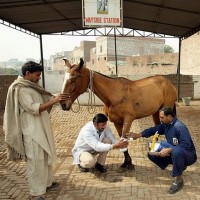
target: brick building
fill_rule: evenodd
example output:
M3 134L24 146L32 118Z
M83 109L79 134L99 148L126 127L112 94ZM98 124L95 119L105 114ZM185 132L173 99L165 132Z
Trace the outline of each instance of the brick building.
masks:
M60 72L64 71L65 67L64 66L63 58L70 57L71 57L72 52L70 51L65 51L57 53L54 55L50 56L50 60L49 58L47 66L48 71L60 71Z
M146 38L138 37L117 37L116 40L116 44L117 60L119 64L123 64L127 62L126 61L127 57L130 57L138 55L142 56L143 55L148 55L164 53L164 49L165 41L164 39ZM115 38L113 37L108 36L104 37L101 36L96 38L96 47L91 50L90 53L90 60L87 64L88 67L97 71L108 74L113 74L114 72L114 68L112 64L115 62Z
M186 39L182 40L181 51L180 68L181 66L181 74L185 74L200 75L200 37L200 32L199 32L195 34Z
M90 50L96 46L96 42L94 41L81 41L80 43L80 47L77 47L72 51L71 58L69 59L71 62L72 63L80 62L80 58L84 58L82 59L86 62L89 62L90 60Z

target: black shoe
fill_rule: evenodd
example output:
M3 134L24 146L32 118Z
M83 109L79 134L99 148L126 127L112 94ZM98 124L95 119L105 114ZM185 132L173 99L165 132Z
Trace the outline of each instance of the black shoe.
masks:
M174 181L168 191L168 193L173 194L174 194L180 190L183 186L184 184L183 185L183 180L182 180L178 183L177 183Z
M46 200L41 196L40 196L35 200ZM32 200L34 198L35 199L37 197L30 197L29 200Z
M107 171L107 169L105 168L106 167L98 163L96 163L95 166L96 169L102 173L106 173Z
M54 189L59 187L60 183L59 183L55 181L51 183L53 184L45 189L48 190Z
M88 168L84 168L79 164L78 163L78 167L81 172L89 172L89 169Z
M42 197L40 197L36 200L46 200Z

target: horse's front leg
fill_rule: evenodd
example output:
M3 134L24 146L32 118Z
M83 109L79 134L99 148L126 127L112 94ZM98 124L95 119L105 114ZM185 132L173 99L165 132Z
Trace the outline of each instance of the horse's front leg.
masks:
M128 149L127 147L127 149L124 153L124 158L125 158L123 163L117 171L120 173L121 173L127 170L131 171L131 172L135 170L135 168L133 164L132 165L132 160L129 154ZM129 121L125 121L124 124L116 124L116 123L114 124L118 132L120 137L124 137L125 139L125 134L130 131L130 129L132 121L130 119Z
M124 163L120 166L121 170L119 168L119 173L120 171L122 172L126 170L131 171L129 172L133 172L135 170L135 166L132 164L132 160L129 154L128 149L127 147L127 151L124 152L124 158L125 156ZM132 117L126 117L124 121L122 132L122 137L126 138L124 137L126 137L126 132L127 134L130 130L133 119Z
M120 167L122 172L126 170L131 171L131 172L135 170L135 167L133 163L132 165L132 160L129 154L128 149L126 149L128 150L124 152L124 158L125 156L124 162ZM120 169L117 171L120 172Z

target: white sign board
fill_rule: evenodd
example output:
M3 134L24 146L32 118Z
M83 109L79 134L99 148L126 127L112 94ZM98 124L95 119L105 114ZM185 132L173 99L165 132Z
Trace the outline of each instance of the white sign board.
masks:
M82 0L82 5L83 23L83 27L121 27L123 26L122 13L122 0Z

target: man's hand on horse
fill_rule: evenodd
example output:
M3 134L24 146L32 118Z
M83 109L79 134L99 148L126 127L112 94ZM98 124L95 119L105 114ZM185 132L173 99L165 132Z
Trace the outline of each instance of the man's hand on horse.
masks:
M69 97L70 99L69 94L65 93L60 93L60 94L54 97L55 102L57 102L57 103L61 101L65 101L69 99Z
M129 132L124 135L128 138L131 138L135 140L141 137L142 137L141 133L137 133Z
M115 149L126 148L128 145L128 141L123 139L121 139L118 141L119 142L113 145L113 149Z

